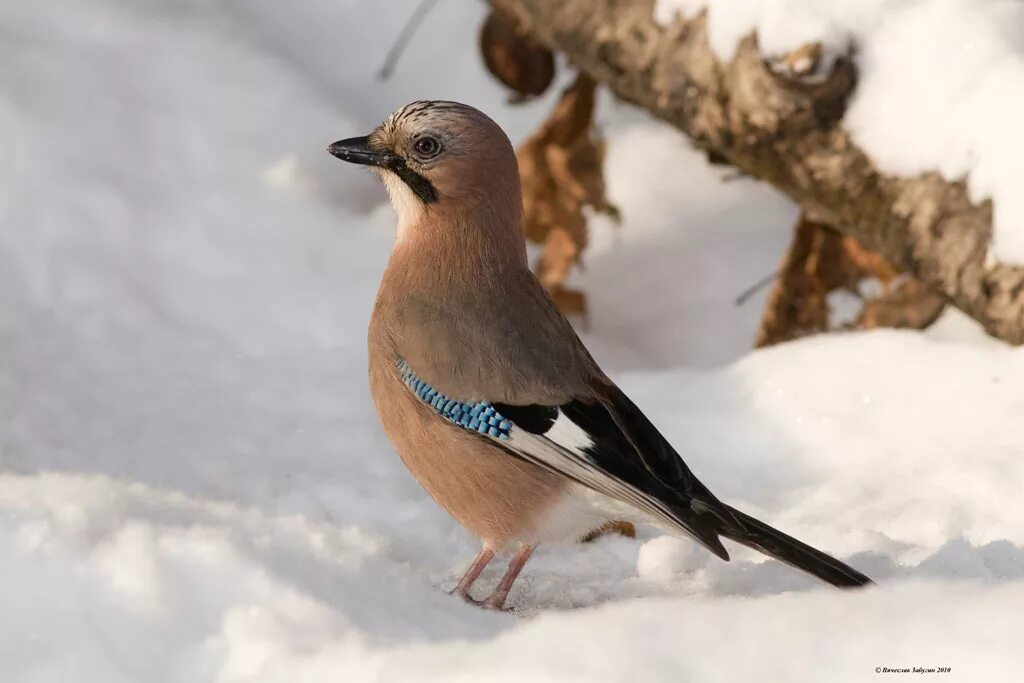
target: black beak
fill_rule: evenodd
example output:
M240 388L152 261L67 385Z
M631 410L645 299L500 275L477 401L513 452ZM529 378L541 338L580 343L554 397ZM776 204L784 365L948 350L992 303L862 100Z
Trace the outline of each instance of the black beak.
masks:
M385 168L397 175L426 205L437 201L437 192L430 181L412 169L408 167L402 157L389 151L375 151L368 148L368 137L356 137L335 142L328 147L327 151L334 156L344 161L351 163Z
M334 156L344 161L356 164L386 167L394 163L395 155L385 152L377 152L372 150L367 146L368 138L364 136L346 139L335 142L328 147L327 151Z

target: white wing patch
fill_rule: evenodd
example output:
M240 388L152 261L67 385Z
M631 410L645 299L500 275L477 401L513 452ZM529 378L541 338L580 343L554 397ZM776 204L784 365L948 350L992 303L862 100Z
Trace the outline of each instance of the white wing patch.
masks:
M660 501L602 470L592 458L580 450L565 446L550 437L555 425L544 435L533 434L522 429L513 428L507 441L501 443L529 461L559 473L594 491L629 505L653 519L677 529L681 527L686 529L672 512ZM567 426L560 433L563 437L575 442L577 449L581 443L591 442L590 436L560 413L559 418L575 427L575 431Z
M570 419L560 410L557 419L544 436L561 447L579 456L590 460L585 450L595 445L591 436Z

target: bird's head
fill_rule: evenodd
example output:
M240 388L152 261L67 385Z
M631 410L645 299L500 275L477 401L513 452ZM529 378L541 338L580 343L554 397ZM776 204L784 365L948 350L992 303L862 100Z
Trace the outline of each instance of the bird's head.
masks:
M330 145L327 150L334 156L347 162L369 166L378 173L387 188L401 227L415 222L427 212L450 210L462 211L487 208L519 217L520 188L515 153L506 135L498 125L483 113L467 105L445 101L417 101L398 109L367 136L344 139Z

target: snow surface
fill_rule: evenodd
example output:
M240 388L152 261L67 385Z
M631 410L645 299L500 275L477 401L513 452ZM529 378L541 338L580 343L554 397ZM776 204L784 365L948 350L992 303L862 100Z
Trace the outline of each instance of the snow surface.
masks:
M598 220L581 283L591 296L592 326L584 335L600 361L673 441L702 479L724 499L854 563L880 582L874 590L843 594L739 547L726 565L690 543L643 530L638 541L610 537L585 546L541 548L511 595L514 614L484 613L445 595L476 551L475 542L425 496L386 444L366 395L364 339L371 302L393 232L393 217L376 182L324 154L328 142L365 131L405 100L450 97L480 105L520 140L552 101L510 109L473 54L482 4L440 3L388 84L372 80L392 35L414 2L240 0L208 3L50 0L46 5L0 2L0 146L0 358L0 657L3 681L493 681L868 680L878 667L953 667L941 681L1014 680L1019 677L1020 606L1024 601L1024 391L1024 359L953 314L927 334L885 332L829 336L749 353L764 295L739 309L730 299L776 266L792 226L795 209L766 188L707 167L677 133L624 106L601 102L609 142L609 186L626 219L620 230Z
M707 6L709 40L714 51L728 59L741 39L754 30L766 55L784 54L810 42L820 41L828 54L845 54L851 44L857 48L858 83L843 124L881 169L906 177L934 170L950 180L967 179L972 201L994 200L992 256L1001 261L1024 265L1024 195L1019 191L1024 169L1024 61L1024 4L1018 0L657 0L656 19L668 23L679 13L689 17Z

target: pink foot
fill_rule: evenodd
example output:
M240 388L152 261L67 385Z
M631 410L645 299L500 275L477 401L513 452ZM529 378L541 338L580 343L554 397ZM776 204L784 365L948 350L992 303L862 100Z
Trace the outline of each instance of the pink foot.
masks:
M481 606L487 609L499 611L508 611L504 606L508 595L514 582L532 554L534 547L523 545L517 552L511 561L505 574L492 594L484 600Z

